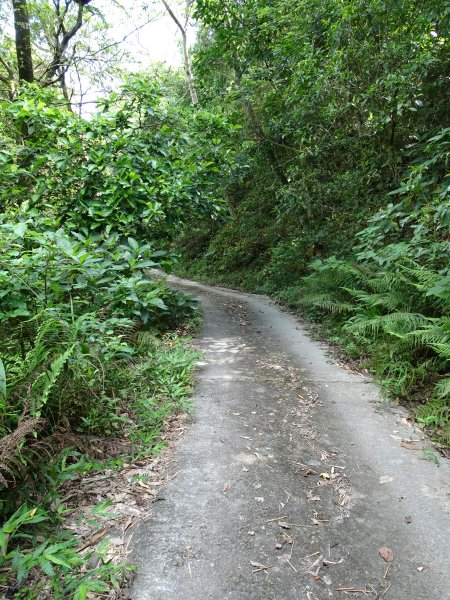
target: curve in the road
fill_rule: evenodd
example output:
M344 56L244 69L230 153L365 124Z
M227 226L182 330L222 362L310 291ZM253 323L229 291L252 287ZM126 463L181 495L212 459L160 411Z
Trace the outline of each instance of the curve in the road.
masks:
M411 443L401 446L402 441L420 440L420 435L405 417L403 410L382 404L376 387L369 380L334 363L320 343L311 340L300 323L267 298L178 280L173 283L199 295L206 323L199 344L204 350L195 393L193 423L177 449L178 475L162 492L162 500L154 504L153 519L140 527L135 537L132 558L139 568L132 592L132 600L279 600L345 598L384 598L388 600L450 600L449 549L449 516L450 468L443 458L438 467ZM393 551L394 561L386 562L379 552L384 547Z

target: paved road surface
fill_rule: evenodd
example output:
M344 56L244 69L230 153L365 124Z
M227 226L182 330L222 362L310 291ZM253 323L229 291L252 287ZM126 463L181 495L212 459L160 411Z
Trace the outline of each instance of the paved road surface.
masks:
M174 285L185 287L200 297L206 323L199 343L205 352L199 371L192 426L179 445L177 455L179 475L161 491L162 500L154 504L154 517L135 533L132 559L139 569L132 592L132 600L297 600L312 600L360 598L395 600L450 600L450 539L449 516L450 468L442 457L439 466L425 459L422 451L401 447L402 440L418 440L420 435L404 420L403 410L380 405L376 387L363 377L335 364L318 342L311 341L301 324L266 298L175 280ZM394 551L394 562L385 562L378 552L384 546ZM379 483L382 477L393 478L386 483Z

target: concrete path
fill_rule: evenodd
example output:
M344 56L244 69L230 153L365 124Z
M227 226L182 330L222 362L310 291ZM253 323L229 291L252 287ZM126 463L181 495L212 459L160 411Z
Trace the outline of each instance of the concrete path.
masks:
M199 343L205 352L198 376L192 425L178 447L178 475L161 493L161 501L154 503L153 519L140 527L134 537L131 561L139 566L132 594L133 600L291 600L298 599L313 600L357 598L396 600L450 600L450 539L449 516L450 468L440 456L438 465L424 458L433 456L414 449L419 436L400 409L381 406L376 388L367 379L333 363L320 343L311 341L301 324L267 298L177 280L177 284L200 296L206 324ZM394 562L385 562L378 551L383 547L386 559L393 550Z

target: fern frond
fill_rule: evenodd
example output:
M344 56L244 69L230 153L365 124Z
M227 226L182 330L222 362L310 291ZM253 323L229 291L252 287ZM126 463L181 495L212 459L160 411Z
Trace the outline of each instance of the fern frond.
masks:
M377 277L368 278L366 281L366 286L371 290L376 293L385 293L391 291L398 283L398 274L393 272L380 272L382 273L377 274Z
M393 311L399 308L402 309L409 308L410 304L411 304L410 299L405 293L405 291L401 292L395 291L379 293L372 293L361 290L348 288L344 288L346 292L357 300L361 304L370 308L377 306L385 308L387 310Z
M300 304L322 310L327 312L339 314L348 313L353 312L355 307L348 303L336 301L328 294L313 294L302 297L299 301Z
M450 376L448 376L439 381L439 382L434 389L434 393L437 398L450 400ZM450 404L446 406L449 413L449 420L450 418Z
M384 315L380 315L372 317L365 315L357 315L345 323L343 327L350 332L354 332L363 333L368 332L375 335L381 331L385 333L398 337L402 337L407 334L416 330L420 327L427 325L431 320L420 313L400 312L395 312Z
M450 331L448 325L448 319L429 319L429 324L423 324L422 327L410 332L408 335L408 339L416 346L420 346L420 345L432 347L440 356L450 359Z
M74 344L54 360L52 362L49 369L38 376L35 381L32 388L34 394L38 394L39 398L33 398L36 405L35 410L38 410L45 405L52 389L56 383L64 367L74 351L76 345Z

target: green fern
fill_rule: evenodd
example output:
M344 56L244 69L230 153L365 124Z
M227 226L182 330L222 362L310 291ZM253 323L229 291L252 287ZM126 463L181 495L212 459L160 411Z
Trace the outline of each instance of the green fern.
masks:
M427 325L430 320L421 314L408 312L396 312L388 314L369 317L364 314L357 315L344 324L344 329L351 332L368 333L375 336L381 332L398 337L402 337L406 334L414 332L420 327Z
M447 376L440 381L434 388L434 393L437 398L441 400L447 400L448 403L450 403L450 376Z
M351 313L354 309L354 306L349 303L341 302L335 300L328 294L312 294L300 299L299 303L303 305L315 308L324 311L337 314Z
M444 395L428 402L416 410L416 415L420 424L425 427L430 429L434 433L439 433L439 437L447 443L450 443L450 378L449 376L435 387L437 392L442 391Z
M359 305L370 308L373 307L380 307L389 311L393 311L400 308L410 307L410 298L407 297L404 290L401 292L394 290L375 293L368 292L361 290L357 290L348 288L344 288L349 295L357 300Z
M34 397L33 402L34 406L31 406L32 415L38 413L46 403L50 394L67 362L71 357L77 344L74 344L62 354L57 357L50 365L49 369L39 375L36 379L32 387Z

